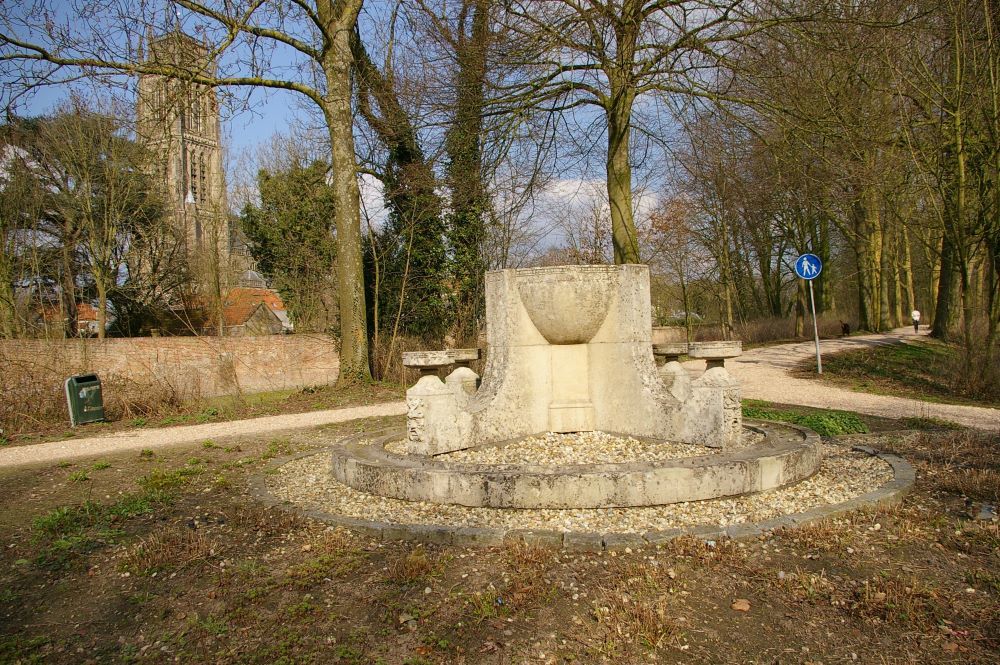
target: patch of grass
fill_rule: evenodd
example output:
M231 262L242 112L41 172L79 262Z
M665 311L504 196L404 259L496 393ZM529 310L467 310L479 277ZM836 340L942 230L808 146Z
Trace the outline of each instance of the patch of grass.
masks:
M754 406L744 403L742 410L744 418L785 422L802 426L813 430L822 436L834 436L858 433L866 433L870 430L857 414L850 412L832 410L808 413L801 413L792 411Z
M25 664L46 662L46 658L39 652L49 643L49 639L43 635L28 637L20 635L2 635L0 639L0 662Z
M187 483L193 469L185 468L174 471L157 470L139 480L140 492L122 496L116 502L109 504L99 504L89 500L79 505L58 507L46 514L38 517L32 523L33 543L39 547L35 560L38 565L50 568L61 568L67 566L74 558L107 544L117 542L123 532L113 527L118 522L142 514L152 513L158 506L170 503L173 499L173 492Z
M640 644L649 650L657 650L680 637L680 631L676 622L668 616L666 598L662 596L645 599L632 598L627 594L611 593L595 604L592 611L593 617L606 634L606 643L611 645L620 640L627 644L634 641Z
M260 457L261 461L266 461L274 458L291 454L293 450L292 446L289 440L284 438L278 438L269 442L265 451Z
M91 480L86 472L87 471L80 470L69 474L68 480L72 482L83 482Z
M194 419L199 423L207 423L217 418L220 413L219 409L214 407L209 407L202 410Z
M196 614L191 623L205 632L214 636L221 636L229 631L229 626L225 620L212 614L207 615L203 618Z
M140 428L146 426L148 422L146 418L142 417L136 417L131 420L129 424L133 427Z
M491 585L491 586L483 591L472 593L468 601L471 617L477 623L481 623L486 620L494 618L500 615L505 609L504 602L499 591Z
M358 568L364 560L365 554L353 544L351 535L346 530L337 530L326 535L323 540L311 547L306 561L289 567L286 575L292 584L302 589L307 589L329 580L340 578Z
M112 466L110 462L104 461L100 461L93 464L91 468L96 471L99 470L104 470L109 468Z
M992 380L988 375L988 368L983 368L983 377L971 377L963 360L964 352L960 347L935 340L922 339L917 341L844 351L823 356L824 373L820 379L842 385L861 392L895 395L932 402L946 402L995 406L1000 405L1000 386L996 385L995 371ZM800 371L805 372L805 367L801 366Z
M893 576L885 575L866 580L855 590L849 611L871 620L878 620L890 623L903 623L925 628L929 628L939 623L942 606L946 601L933 590L917 579L905 580Z
M396 560L389 567L387 578L392 583L405 586L419 584L433 573L433 566L423 546L418 545L409 551L406 556Z
M933 417L908 417L903 419L904 426L909 429L928 430L950 430L955 431L965 429L963 425L946 420Z
M196 562L206 560L211 554L212 550L210 541L202 532L185 528L172 527L148 535L132 546L123 558L122 565L124 569L134 573L148 575L153 573L179 569Z
M142 449L139 454L139 458L153 458L155 455L154 451L150 449Z
M72 507L66 506L57 508L35 519L32 524L34 533L33 542L40 546L35 561L37 565L50 568L61 568L77 555L90 551L100 545L106 537L112 537L117 535L106 528L109 523L102 505L89 501L78 506Z

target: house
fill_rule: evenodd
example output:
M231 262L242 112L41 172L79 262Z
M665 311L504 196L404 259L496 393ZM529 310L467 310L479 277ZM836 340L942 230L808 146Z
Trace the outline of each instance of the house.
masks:
M238 287L230 290L225 297L223 305L223 316L227 335L236 336L249 336L278 334L292 332L293 328L284 303L276 290L263 288Z
M99 328L97 308L90 303L82 302L76 304L76 336L81 337L97 337ZM61 308L56 304L47 304L42 306L33 321L35 325L47 331L61 331L65 329L65 321Z
M77 335L83 337L94 337L98 336L99 327L98 318L98 309L89 303L77 303Z

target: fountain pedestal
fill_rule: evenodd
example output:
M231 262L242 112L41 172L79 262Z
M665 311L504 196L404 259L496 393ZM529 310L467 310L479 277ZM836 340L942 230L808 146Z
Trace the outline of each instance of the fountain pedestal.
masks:
M488 358L479 389L473 393L449 387L458 383L425 375L408 392L408 452L429 456L549 431L564 432L598 430L720 447L738 439L741 431L738 385L723 367L714 368L698 379L675 381L669 388L661 379L653 359L648 268L640 265L566 266L487 272L486 287Z

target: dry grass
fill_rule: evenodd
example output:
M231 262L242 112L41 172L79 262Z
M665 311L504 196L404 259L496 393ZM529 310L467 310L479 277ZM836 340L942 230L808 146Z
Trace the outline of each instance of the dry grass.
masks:
M709 567L718 565L741 566L746 563L746 552L738 543L727 538L714 541L707 541L691 536L681 536L664 545L663 549L668 555L680 558L692 559Z
M941 605L947 602L938 591L932 589L916 578L908 579L888 575L872 577L866 580L854 590L853 603L847 607L848 611L870 620L883 621L889 623L905 623L926 630L938 624L942 615Z
M204 534L196 530L179 527L171 527L154 533L143 538L129 548L122 560L122 567L129 571L140 574L148 574L165 571L175 571L195 563L203 561L213 554L212 544Z
M735 324L735 336L746 344L765 344L783 340L793 340L798 339L795 334L795 318L764 318ZM836 315L820 316L818 326L821 337L828 338L841 336L841 327L840 318ZM807 319L805 337L812 336L811 319ZM854 330L856 326L852 324L850 329ZM714 337L710 339L718 339L721 337Z
M942 435L926 434L912 439L902 440L894 446L885 446L892 451L904 455L918 465L919 482L932 485L937 490L961 495L975 501L1000 501L1000 434L965 430Z
M51 360L46 364L18 357L0 348L0 366L5 368L4 380L0 387L0 430L8 437L69 424L64 384L67 377L88 372L87 367L71 365L57 353L59 348L53 344ZM110 420L130 419L140 417L149 418L177 410L183 404L178 391L166 382L139 382L117 375L101 376L106 417Z
M407 552L405 556L397 559L390 564L386 577L389 582L399 585L407 586L421 583L433 574L434 566L425 549L422 545L418 545Z
M271 537L300 529L305 523L304 519L295 513L275 508L269 508L257 503L236 505L229 513L228 517L230 522L236 527L244 531L261 536Z
M774 533L776 537L789 544L798 546L812 552L829 552L843 549L854 542L853 534L842 526L830 521L823 521L790 528L783 528Z
M629 643L637 642L648 649L655 650L677 641L681 635L681 631L676 621L670 617L667 599L661 596L652 598L636 599L626 594L612 594L607 595L595 604L592 611L594 619L604 631L605 642L613 651L619 642Z
M995 502L1000 501L1000 471L993 469L984 469L952 468L947 470L939 480L939 486L945 491L951 492L965 496L973 500L982 500Z
M503 555L506 563L513 571L536 570L548 566L552 561L556 553L553 549L527 543L521 540L506 541Z

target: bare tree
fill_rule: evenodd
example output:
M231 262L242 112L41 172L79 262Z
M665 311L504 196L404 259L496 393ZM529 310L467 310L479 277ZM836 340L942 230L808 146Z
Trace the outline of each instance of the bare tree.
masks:
M524 65L517 79L508 81L505 89L510 105L533 104L559 111L587 108L596 109L603 117L606 140L606 184L611 211L614 258L617 263L637 263L641 259L633 213L630 144L635 126L635 109L639 99L650 94L718 97L716 68L725 65L737 42L780 20L782 12L765 3L736 0L697 0L673 2L654 0L595 1L579 3L568 0L520 0L512 3L507 19L511 29L524 37L520 51L511 55Z

